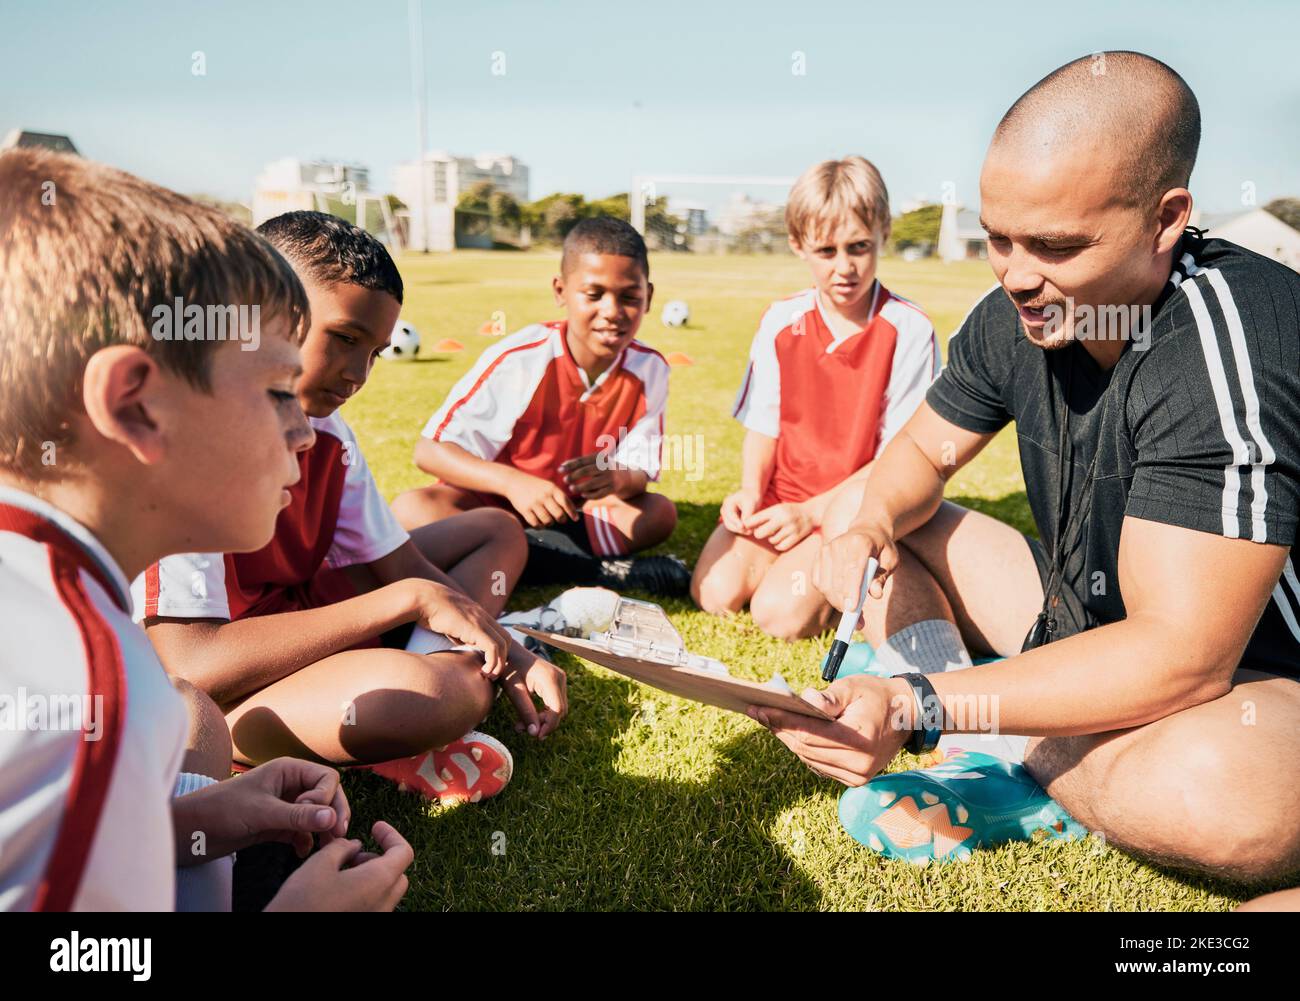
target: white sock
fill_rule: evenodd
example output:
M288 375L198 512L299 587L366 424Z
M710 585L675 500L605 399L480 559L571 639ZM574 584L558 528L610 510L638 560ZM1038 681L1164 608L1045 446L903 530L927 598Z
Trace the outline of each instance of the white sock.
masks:
M234 856L232 853L203 864L176 867L175 908L177 912L230 912L232 908L232 893ZM216 779L200 774L183 772L178 775L173 794L174 798L188 794L216 783Z
M966 669L972 666L972 660L954 623L940 619L931 619L912 624L892 635L875 652L875 661L891 674L911 673L932 674ZM947 754L957 749L979 752L1013 763L1023 763L1028 737L995 733L952 733L941 736L938 746Z
M964 669L973 665L956 625L944 619L929 619L912 624L891 635L874 653L875 662L889 674L917 673L928 674Z

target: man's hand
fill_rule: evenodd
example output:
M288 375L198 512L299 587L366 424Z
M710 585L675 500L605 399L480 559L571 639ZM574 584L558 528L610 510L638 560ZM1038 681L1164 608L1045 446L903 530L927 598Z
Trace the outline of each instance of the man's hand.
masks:
M887 767L910 735L910 724L914 710L914 698L904 681L858 675L836 681L823 690L808 689L802 694L804 698L835 719L828 721L766 707L750 706L748 714L767 728L813 771L849 786L861 786Z
M461 591L424 579L412 578L407 581L413 592L414 620L434 632L442 633L458 643L475 647L484 653L482 672L487 678L498 679L505 668L509 643L509 637L487 610Z
M579 517L577 506L567 492L550 481L531 475L521 473L512 479L505 495L517 512L523 517L530 527L539 528L548 526L564 520L577 521Z
M177 840L178 864L200 864L261 842L279 842L292 844L300 857L306 857L313 847L313 835L319 835L325 844L346 834L351 812L336 770L328 766L292 758L278 758L240 775L173 800L173 817ZM194 834L203 834L202 840L194 839Z
M737 535L747 536L751 534L746 522L753 516L761 498L757 491L743 488L726 497L722 503L720 512L723 524L728 530Z
M354 840L335 840L311 857L289 877L267 907L267 911L303 912L308 911L336 912L374 911L381 912L393 910L409 888L405 872L415 857L411 847L392 826L380 820L372 826L372 835L381 848L381 854L361 852L361 842Z
M874 557L878 562L878 573L870 586L870 594L877 599L883 598L883 588L890 574L897 568L899 557L894 539L887 529L873 524L859 525L854 524L847 531L824 545L814 566L813 582L832 606L842 611L856 606L868 559Z
M788 551L809 535L817 526L811 513L805 505L798 503L779 503L770 506L745 519L744 526L755 539L768 541L778 552Z
M567 713L567 677L562 670L545 659L530 654L530 661L518 668L508 667L501 684L519 716L516 731L525 731L541 740L556 729ZM534 695L542 701L544 708L539 712L534 703Z

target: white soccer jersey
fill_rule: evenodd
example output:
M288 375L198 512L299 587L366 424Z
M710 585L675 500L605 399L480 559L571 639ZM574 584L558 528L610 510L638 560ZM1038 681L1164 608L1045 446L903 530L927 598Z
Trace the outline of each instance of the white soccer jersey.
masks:
M171 910L174 904L175 860L170 804L187 739L187 714L142 630L132 622L128 583L113 558L85 528L54 507L26 493L0 487L0 761L0 910Z
M456 385L421 433L429 439L454 443L480 459L501 462L564 486L558 465L570 459L608 449L617 463L644 471L650 480L659 479L670 366L658 352L633 339L614 362L592 382L573 359L567 343L566 323L531 324L486 350Z

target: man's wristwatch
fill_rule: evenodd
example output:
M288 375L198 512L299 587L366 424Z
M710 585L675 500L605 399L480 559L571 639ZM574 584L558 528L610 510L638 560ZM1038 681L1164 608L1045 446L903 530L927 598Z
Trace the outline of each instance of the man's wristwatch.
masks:
M904 746L906 750L915 755L927 753L936 747L943 733L944 710L942 704L929 679L919 672L895 676L906 683L915 697L915 709L912 734Z

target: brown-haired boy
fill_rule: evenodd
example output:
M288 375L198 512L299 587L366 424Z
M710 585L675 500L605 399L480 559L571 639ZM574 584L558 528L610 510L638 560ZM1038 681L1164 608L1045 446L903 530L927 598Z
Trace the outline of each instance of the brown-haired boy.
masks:
M132 621L128 580L155 559L199 545L239 552L264 544L297 476L296 454L313 436L292 392L308 303L291 269L265 242L223 215L124 173L68 156L17 149L0 154L0 570L0 714L9 722L0 733L0 909L169 910L175 901L177 864L195 869L259 840L289 840L305 849L314 833L333 840L297 871L273 902L273 907L392 908L404 891L411 850L391 826L375 824L381 857L359 855L360 843L342 839L350 817L334 770L307 762L282 760L220 784L192 772L199 759L220 773L220 750L188 745L186 700L173 689L142 631ZM254 325L224 323L243 306ZM191 691L187 702L201 711L211 703ZM182 336L166 325L181 316Z

